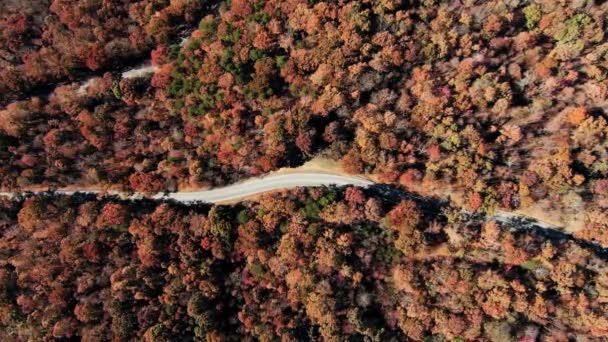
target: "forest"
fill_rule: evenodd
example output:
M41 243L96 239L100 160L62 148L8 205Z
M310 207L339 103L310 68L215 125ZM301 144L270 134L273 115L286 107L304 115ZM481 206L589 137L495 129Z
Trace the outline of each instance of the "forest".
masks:
M176 341L519 341L606 341L608 335L608 2L594 0L85 0L0 0L0 190L16 197L0 196L0 341ZM296 167L316 158L337 162L345 173L362 176L408 197L390 196L373 188L337 187L285 190L229 205L191 204L145 199L156 193L207 189L227 185L287 167ZM535 213L581 221L580 229L541 229L528 222L498 220L495 213ZM59 195L54 189L116 191L145 197L130 201L107 195ZM145 69L151 72L131 77L127 72Z
M141 192L172 191L225 184L287 166L297 166L317 155L340 161L345 170L427 195L456 194L462 207L472 211L515 210L532 206L585 214L584 237L608 246L608 128L605 104L607 94L605 20L608 5L594 1L337 1L260 1L236 0L205 7L198 1L175 1L153 5L137 1L112 11L104 11L110 2L92 2L88 13L96 13L89 28L104 14L127 21L138 18L131 33L145 42L146 31L158 40L141 45L158 69L150 78L122 79L118 73L106 72L88 81L86 89L78 82L59 85L48 94L8 103L0 112L0 155L6 162L0 168L3 191L72 186L118 189ZM194 21L193 30L183 45L172 38L173 23ZM60 18L71 17L63 11L80 9L56 0L48 9ZM41 51L14 45L12 55L30 56ZM4 71L24 75L19 62ZM125 29L97 43L117 41ZM69 79L69 73L60 72L47 80ZM12 47L10 39L27 42L9 35L2 44ZM95 66L114 59L94 58ZM58 41L41 39L57 49ZM66 30L76 24L57 23ZM37 31L55 32L47 25ZM4 84L12 90L15 81Z
M0 4L0 104L42 93L54 84L77 79L94 72L115 69L117 65L127 65L144 57L156 46L168 43L186 27L191 26L209 4L202 0L38 0L4 0Z
M468 220L457 215L454 208L444 207L441 212L430 210L413 200L387 201L364 189L349 187L345 188L304 188L266 195L254 202L217 206L102 199L89 196L31 195L16 201L1 201L0 224L0 339L10 341L79 338L84 341L128 340L161 341L254 341L258 340L313 341L452 341L475 340L498 341L532 341L605 340L608 336L608 253L571 238L550 239L529 231L517 231L493 221Z

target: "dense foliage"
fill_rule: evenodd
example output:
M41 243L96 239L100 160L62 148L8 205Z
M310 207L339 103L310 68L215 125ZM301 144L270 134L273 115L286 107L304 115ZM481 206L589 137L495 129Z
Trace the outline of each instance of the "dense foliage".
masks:
M0 154L7 162L0 166L3 189L69 185L120 186L139 191L171 190L230 182L288 165L297 165L319 153L340 162L351 173L369 173L384 181L426 194L451 194L463 208L474 211L535 207L587 220L580 236L608 245L608 123L604 109L607 96L605 22L607 2L586 0L566 1L541 0L527 1L408 1L394 0L372 1L235 0L223 3L206 15L184 45L170 45L167 39L145 45L146 49L156 46L151 55L159 69L150 80L120 80L109 76L96 80L85 94L75 85L59 87L49 99L34 98L8 105L0 114ZM132 30L118 30L119 38L131 31L146 36L155 17L146 1L129 3L107 16L129 13L129 22L145 7L147 11ZM198 1L160 2L172 13L200 6ZM55 1L50 8L57 13L64 1ZM169 31L180 19L162 25ZM33 24L29 36L43 31ZM46 72L56 72L56 66L48 66Z
M199 20L201 11L207 2L203 0L101 0L97 1L65 0L4 0L0 4L0 104L30 95L30 93L58 81L78 78L81 74L102 69L112 69L131 60L141 59L156 45L165 43L183 28Z
M606 252L568 238L548 239L529 231L509 231L512 227L492 221L463 220L448 207L442 214L410 199L392 205L358 188L312 188L263 196L259 201L230 206L192 206L146 201L126 201L78 196L29 196L21 201L0 201L0 340L49 340L71 338L85 341L126 340L164 341L219 340L251 341L264 340L398 341L405 340L455 341L470 340L507 341L565 341L573 337L590 341L608 339L608 265Z
M498 0L489 1L389 0L368 1L238 0L219 2L196 0L9 0L0 2L0 120L0 188L9 192L50 187L109 188L147 193L221 185L321 156L339 161L347 172L363 175L423 194L452 198L451 208L407 199L393 204L363 189L297 189L229 207L43 195L0 201L0 341L80 339L87 341L114 340L321 340L386 341L415 340L564 341L569 339L608 340L608 235L608 116L606 111L608 50L605 34L608 1ZM525 224L490 219L488 212L529 208L584 220L584 227L571 236L521 229ZM133 78L111 73L149 57L156 70L152 76ZM197 27L182 43L179 33Z

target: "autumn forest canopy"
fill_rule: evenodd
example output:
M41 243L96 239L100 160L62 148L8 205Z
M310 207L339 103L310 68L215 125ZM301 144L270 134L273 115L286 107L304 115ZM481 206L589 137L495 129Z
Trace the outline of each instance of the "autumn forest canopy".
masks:
M593 0L255 0L0 0L0 191L22 194L0 202L0 340L169 341L222 340L443 341L535 341L602 340L608 338L608 10L608 2ZM224 186L286 167L296 167L314 159L337 163L344 173L366 177L391 189L390 193L354 187L302 188L270 194L232 205L184 204L150 200L126 201L116 197L30 193L56 189L117 191L144 195ZM503 213L512 213L523 220L505 220Z
M6 263L0 273L0 280L4 287L0 295L0 336L4 340L78 338L88 341L143 339L147 341L228 340L336 340L376 341L421 340L432 335L434 341L475 340L505 341L520 340L566 341L573 336L599 340L608 334L608 254L572 238L545 239L531 231L518 231L497 222L466 219L447 206L441 216L410 199L391 203L356 187L341 188L310 188L263 196L259 201L229 206L194 206L146 201L131 202L82 196L30 196L19 201L2 201L0 254Z

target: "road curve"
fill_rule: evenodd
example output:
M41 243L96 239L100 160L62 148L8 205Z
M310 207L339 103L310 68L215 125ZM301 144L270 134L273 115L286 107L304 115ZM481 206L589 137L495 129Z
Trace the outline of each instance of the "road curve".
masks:
M365 187L376 184L362 177L341 175L337 174L319 171L294 171L285 173L275 173L222 187L198 191L185 191L169 193L160 193L151 197L154 199L168 199L186 203L196 202L223 203L246 198L261 193L298 187L304 187L325 186L334 185L338 186L351 185ZM112 191L105 192L88 190L82 191L74 191L58 190L54 193L70 195L78 192L92 194L103 194L116 195L127 198L134 199L148 197L139 193L128 195L124 193ZM4 192L0 192L0 196L11 197L17 197L21 193Z
M377 184L362 177L346 175L320 171L294 170L283 173L272 173L265 176L248 180L223 187L197 191L185 191L169 193L161 193L151 196L151 198L161 200L172 200L184 203L202 202L213 203L226 203L244 199L259 194L284 189L299 187L330 186L330 185L343 186L349 185L363 187L367 187ZM513 213L498 210L489 218L505 223L520 219L533 219L535 226L544 229L560 230L560 227L531 218ZM131 194L113 191L76 191L58 190L54 193L69 195L78 192L88 194L104 194L115 195L128 199L139 199L149 197L140 193ZM0 192L0 196L5 196L14 198L20 196L22 193Z
M279 174L272 174L261 178L257 178L234 184L224 187L200 191L192 191L161 194L154 196L155 199L170 199L182 202L193 202L200 201L212 203L216 203L227 202L249 197L258 194L282 189L286 189L298 187L307 187L337 185L338 186L351 185L365 187L375 184L374 183L361 177L338 175L329 173L306 171Z

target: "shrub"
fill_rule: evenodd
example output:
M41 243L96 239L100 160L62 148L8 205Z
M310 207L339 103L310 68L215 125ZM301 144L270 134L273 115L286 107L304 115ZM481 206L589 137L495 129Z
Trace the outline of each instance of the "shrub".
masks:
M541 20L542 14L540 6L537 4L531 4L526 7L523 10L524 15L526 20L526 25L528 29L532 29L537 26L538 22Z

